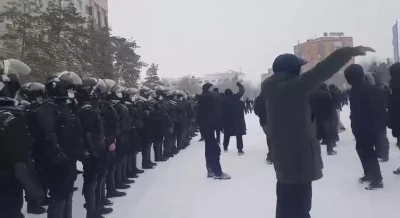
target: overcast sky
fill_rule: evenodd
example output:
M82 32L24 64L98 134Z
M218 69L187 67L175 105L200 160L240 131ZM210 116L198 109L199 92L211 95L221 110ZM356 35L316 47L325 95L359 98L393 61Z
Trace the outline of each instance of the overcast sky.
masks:
M261 73L265 73L270 68L275 57L282 53L293 53L293 47L299 40L303 42L308 38L319 36L324 32L344 32L346 36L353 36L355 45L364 45L374 47L377 51L376 56L383 59L388 57L393 59L392 36L392 27L396 19L400 19L400 0L313 0L205 0L109 0L109 17L114 35L133 37L141 47L138 52L146 63L159 63L160 77L177 77L189 74L202 75L207 73L220 72L229 69L237 70L242 69L248 79L259 82Z

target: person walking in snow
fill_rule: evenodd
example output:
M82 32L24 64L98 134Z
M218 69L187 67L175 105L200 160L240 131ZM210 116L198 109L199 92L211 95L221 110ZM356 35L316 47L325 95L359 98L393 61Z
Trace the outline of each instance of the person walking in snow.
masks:
M270 140L272 147L271 152L277 179L277 195L276 218L310 218L310 214L312 198L312 182L321 179L323 175L322 172L323 164L321 156L321 149L318 141L316 137L315 122L312 117L312 114L309 103L309 99L313 92L325 81L330 78L355 56L361 55L365 55L367 51L374 51L373 49L360 46L355 48L347 47L341 48L337 50L310 70L300 74L302 66L307 62L292 54L287 54L279 55L275 60L273 64L273 75L262 82L262 90L266 95L267 102L266 106L268 124L267 127L267 134Z
M370 184L366 187L367 190L371 190L379 188L383 188L382 177L377 154L376 147L383 128L386 128L386 120L384 119L384 115L386 109L379 91L372 83L371 77L364 73L362 66L357 64L353 64L344 70L344 74L347 81L352 87L350 91L350 116L352 132L356 140L356 150L359 156L364 172L364 176L359 179L360 184L366 182Z

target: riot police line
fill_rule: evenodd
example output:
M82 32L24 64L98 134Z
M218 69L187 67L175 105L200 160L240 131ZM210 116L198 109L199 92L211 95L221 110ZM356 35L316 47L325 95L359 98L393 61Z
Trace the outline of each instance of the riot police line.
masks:
M152 169L157 165L152 161L150 149L154 149L155 162L164 162L189 145L191 139L196 133L194 106L195 102L194 96L179 90L170 91L159 85L154 91L144 86L139 89L122 87L112 80L93 77L80 77L74 72L66 71L52 75L44 84L33 82L21 86L18 81L19 76L29 74L31 70L25 63L12 59L0 60L0 213L2 217L13 218L25 217L21 212L25 196L28 213L39 214L47 212L43 205L48 205L47 218L72 218L74 184L77 177L76 162L81 161L83 166L83 184L82 193L85 199L86 218L100 218L113 211L111 198L126 196L121 190L128 189L138 175L144 172L137 166L137 156L140 151L142 156L141 169Z

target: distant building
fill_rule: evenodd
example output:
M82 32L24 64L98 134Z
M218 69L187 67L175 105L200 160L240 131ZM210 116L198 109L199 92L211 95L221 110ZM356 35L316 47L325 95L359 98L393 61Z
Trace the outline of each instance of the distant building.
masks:
M265 73L261 74L261 82L262 82L266 79L273 75L273 71L272 68L269 68L268 71L268 73Z
M303 43L298 43L300 44L294 46L294 54L299 57L309 62L305 66L305 70L313 68L317 63L327 57L336 50L342 47L353 47L353 37L347 37L342 33L336 33L332 32L330 33L324 33L322 37L314 39L310 39ZM354 57L344 68L351 64L355 63Z
M393 40L392 40L394 55L394 61L396 62L400 62L400 37L399 39L400 33L400 20L396 20L396 21L392 29L393 33Z
M204 85L206 83L211 83L217 86L220 84L233 81L234 79L242 80L245 74L237 71L229 70L224 72L219 73L205 74L207 75L197 77L192 75L189 76L191 80L192 83L195 83L200 86ZM166 88L171 89L176 88L181 80L183 79L181 78L162 78L162 80L161 80Z

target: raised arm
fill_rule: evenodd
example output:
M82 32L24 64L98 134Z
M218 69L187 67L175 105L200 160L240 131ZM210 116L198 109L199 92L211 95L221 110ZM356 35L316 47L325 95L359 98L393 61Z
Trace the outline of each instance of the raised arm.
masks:
M375 52L374 50L367 47L360 46L358 47L345 47L337 50L330 55L324 60L320 62L312 69L300 75L298 78L297 84L301 86L301 88L306 94L310 94L314 90L322 83L329 79L336 73L354 57L361 55L365 55L367 51Z

